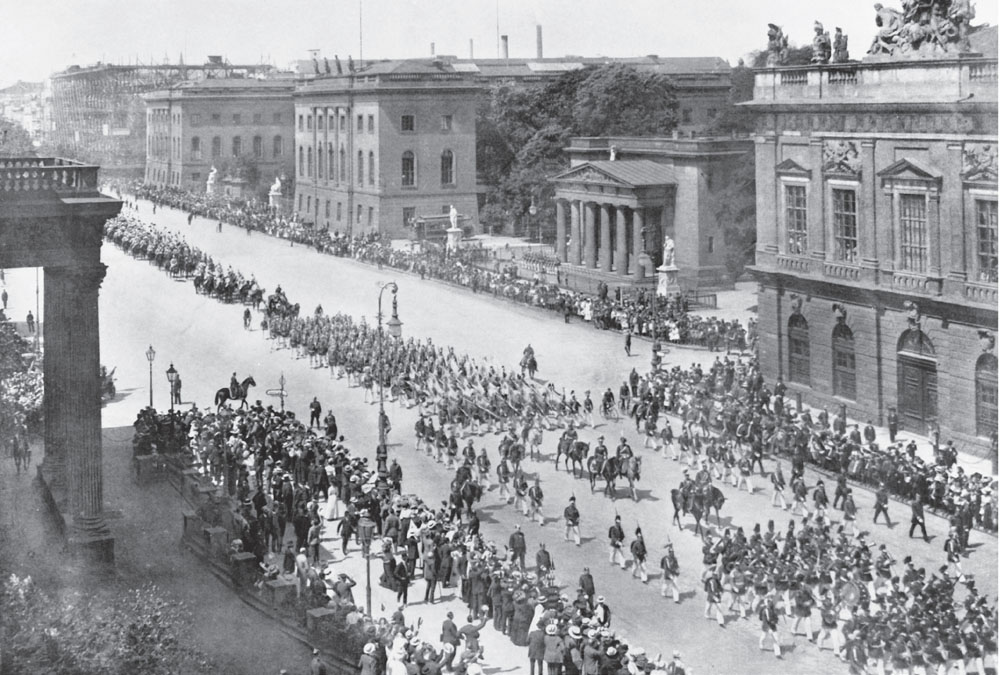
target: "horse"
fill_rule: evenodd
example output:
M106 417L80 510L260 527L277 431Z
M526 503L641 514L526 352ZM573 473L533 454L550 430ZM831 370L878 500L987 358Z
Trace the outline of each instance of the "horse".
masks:
M215 396L214 401L217 406L217 412L229 399L241 401L240 409L248 406L246 399L250 386L257 386L253 376L248 376L238 387L238 391L230 392L230 387L225 387L218 390Z
M590 450L590 444L583 441L577 440L571 446L567 454L567 468L569 468L569 463L572 462L572 471L575 478L582 477L586 463L585 461L589 454ZM577 467L579 465L579 477L577 472Z
M627 480L629 484L629 490L632 496L633 501L637 501L637 493L635 488L635 484L640 478L641 473L642 457L631 456L620 465L619 470L619 475Z
M685 515L689 513L693 515L696 523L695 530L695 534L701 534L702 530L700 524L702 518L705 514L705 506L704 499L698 491L690 489L685 490L674 488L671 492L671 498L674 508L674 512L672 522L675 522L679 528L683 527L680 521L680 515Z
M612 456L602 460L596 456L588 462L589 477L592 492L595 486L596 478L598 475L604 478L606 485L603 494L611 496L612 500L616 499L616 489L615 482L619 472L618 463L617 459Z
M571 437L564 431L557 445L557 453L555 459L556 470L558 471L558 464L561 456L566 455L567 459L564 461L564 465L568 467L568 461L569 455L573 441Z
M522 358L519 364L522 372L522 378L527 371L528 376L533 379L538 369L536 360L533 353L527 351Z
M710 513L713 507L716 513L717 525L721 525L719 512L721 508L726 500L725 496L719 488L710 484L705 486L697 493L696 497L700 497L704 506L706 515Z

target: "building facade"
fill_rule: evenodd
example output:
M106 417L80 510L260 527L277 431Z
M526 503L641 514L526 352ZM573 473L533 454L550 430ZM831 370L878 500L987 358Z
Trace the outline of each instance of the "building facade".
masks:
M256 79L208 79L196 82L185 82L169 89L144 95L147 108L145 182L159 186L180 188L199 192L205 190L208 177L213 167L217 169L220 182L226 176L242 173L244 179L259 187L273 183L276 177L289 178L294 175L293 152L293 81L289 79L260 80Z
M995 456L997 413L997 59L966 54L919 58L882 56L841 64L766 68L756 72L754 100L747 104L757 113L756 174L758 230L755 275L759 282L760 360L766 377L782 380L808 403L832 410L842 407L857 419L883 423L894 408L904 429L955 441L960 450Z
M567 151L572 168L551 179L555 186L556 214L556 252L568 287L592 292L600 281L612 287L652 285L656 282L655 267L661 265L664 242L668 236L673 242L680 286L685 289L731 287L734 282L726 264L731 249L726 210L719 205L745 199L752 209L752 184L743 196L734 186L752 181L752 143L751 139L613 137L609 138L573 138ZM749 218L745 227L753 228L753 221Z
M411 236L417 218L448 213L452 204L474 230L478 227L475 120L478 85L441 62L411 60L380 62L359 71L319 77L299 85L295 93L295 122L294 133L296 190L294 208L300 219L330 230L349 233L382 232L396 238Z

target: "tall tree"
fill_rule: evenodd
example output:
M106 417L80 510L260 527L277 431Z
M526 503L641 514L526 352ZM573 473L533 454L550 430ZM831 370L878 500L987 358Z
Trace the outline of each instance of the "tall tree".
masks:
M29 133L19 123L0 116L0 156L34 156L36 152Z

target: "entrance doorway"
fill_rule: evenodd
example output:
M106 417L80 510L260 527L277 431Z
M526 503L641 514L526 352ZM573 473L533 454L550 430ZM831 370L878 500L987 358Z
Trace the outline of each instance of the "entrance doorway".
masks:
M897 357L898 375L898 411L906 429L922 434L926 433L930 425L937 422L938 415L937 376L937 364L933 345L928 337L917 328L905 331L899 340Z

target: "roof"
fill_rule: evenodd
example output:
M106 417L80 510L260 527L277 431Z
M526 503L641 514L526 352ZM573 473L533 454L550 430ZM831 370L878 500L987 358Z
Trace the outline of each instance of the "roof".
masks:
M676 178L672 167L645 159L635 160L607 160L589 161L574 167L552 178L553 181L565 181L580 180L592 182L601 182L620 183L630 187L658 186L676 184Z

